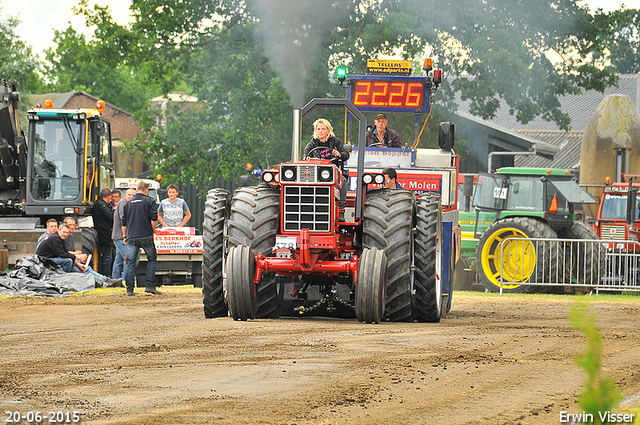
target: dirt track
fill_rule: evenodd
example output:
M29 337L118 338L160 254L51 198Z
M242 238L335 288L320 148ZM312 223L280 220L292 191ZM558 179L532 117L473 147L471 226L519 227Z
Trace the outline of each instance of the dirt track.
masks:
M582 412L574 403L585 376L571 359L585 348L583 335L568 327L568 306L576 297L543 297L517 298L455 293L452 311L440 324L398 323L367 325L351 320L296 318L235 322L230 318L204 320L200 294L196 288L165 288L162 296L139 295L131 299L122 292L56 299L20 298L0 300L1 320L0 408L5 424L8 411L79 412L82 423L103 424L382 424L559 424L560 411ZM605 371L619 382L627 398L640 392L640 357L637 352L640 330L640 304L634 297L601 300L591 296L603 336Z

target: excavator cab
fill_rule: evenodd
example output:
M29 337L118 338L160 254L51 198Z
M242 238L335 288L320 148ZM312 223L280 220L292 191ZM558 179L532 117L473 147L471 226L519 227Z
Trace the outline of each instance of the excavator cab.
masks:
M112 162L112 153L110 123L100 116L101 109L55 109L46 107L33 109L28 112L29 128L27 145L32 148L28 150L27 190L25 207L28 215L50 214L54 215L83 214L88 211L89 203L96 201L102 188L115 186L115 175Z

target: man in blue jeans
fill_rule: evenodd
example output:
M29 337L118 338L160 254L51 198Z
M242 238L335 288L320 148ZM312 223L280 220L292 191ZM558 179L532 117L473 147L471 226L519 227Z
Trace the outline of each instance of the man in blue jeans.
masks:
M114 211L114 224L112 233L112 237L116 250L116 254L112 270L112 278L121 278L124 268L128 247L125 245L122 231L121 219L124 207L129 200L136 194L136 190L130 187L125 193L124 197L117 205Z
M157 222L157 205L154 199L148 196L149 188L147 183L141 181L137 186L137 193L124 206L121 220L124 243L128 246L127 253L128 260L125 269L125 279L128 296L134 296L134 278L136 263L136 259L140 249L143 248L147 257L147 264L145 292L158 295L162 293L155 288L155 272L157 261L157 255L154 240Z

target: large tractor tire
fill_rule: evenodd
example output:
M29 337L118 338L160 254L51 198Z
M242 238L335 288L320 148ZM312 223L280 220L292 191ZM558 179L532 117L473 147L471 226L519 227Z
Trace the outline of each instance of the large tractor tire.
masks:
M378 323L383 319L385 304L385 279L387 268L387 259L384 252L375 248L367 249L365 248L362 253L359 262L356 281L355 302L355 310L357 318L360 322L371 323Z
M229 191L217 188L209 190L206 197L203 228L202 290L203 294L204 313L206 318L223 317L228 315L223 283L223 268L226 251L225 224L229 214L230 200Z
M540 282L556 277L558 273L558 261L560 257L557 243L543 243L540 249L536 250L534 243L527 241L510 243L509 239L518 238L541 238L550 239L557 238L557 234L546 224L532 218L524 217L515 217L498 221L485 230L478 243L475 254L476 269L481 282L492 292L500 292L500 277L503 273L503 280L516 283L503 284L502 292L513 293L533 292L535 287L531 285L525 285L527 281Z
M606 249L604 245L599 243L586 244L574 243L570 258L573 258L572 276L578 283L589 284L598 284L605 272L606 253ZM595 231L589 226L581 222L575 221L567 231L566 237L569 239L596 240L600 239Z
M453 289L457 291L470 291L475 279L475 272L471 270L467 270L471 267L471 259L467 257L461 257L456 265L454 273L453 284Z
M99 270L98 238L98 234L95 228L82 228L82 254L92 255L91 265L94 270Z
M97 252L98 236L97 231L93 228L82 228L82 252L87 255L90 254L97 259Z
M236 246L230 248L227 258L228 290L229 309L234 320L245 320L255 318L258 310L257 295L257 291L256 286L253 281L255 270L255 258L251 247L245 246Z
M441 221L440 195L427 193L420 196L417 202L415 248L414 295L414 319L423 322L439 322L442 311L442 287L441 280L436 278L437 244L438 238L442 238L438 230L442 228Z
M228 224L229 247L242 246L251 247L255 255L262 254L269 256L275 244L275 240L278 230L280 214L280 193L277 189L256 187L243 187L237 189L234 194L231 206ZM274 273L263 273L258 288L257 298L258 308L256 318L275 318L279 317L282 301L282 295Z
M413 253L413 238L412 231L415 221L416 202L414 193L406 190L398 189L382 189L367 193L365 201L363 223L363 248L376 248L385 252L387 259L387 273L385 293L385 311L384 318L390 321L412 321L411 269Z

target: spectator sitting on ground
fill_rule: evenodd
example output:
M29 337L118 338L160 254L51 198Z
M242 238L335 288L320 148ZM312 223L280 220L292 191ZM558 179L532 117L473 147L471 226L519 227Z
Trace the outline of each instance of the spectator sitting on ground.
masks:
M58 232L43 240L37 248L35 254L41 257L47 258L59 265L66 272L79 272L90 273L94 276L97 287L110 286L119 281L107 277L99 274L89 267L79 262L76 256L68 252L64 246L64 240L70 235L70 229L66 224L62 223L59 227Z
M72 254L75 255L77 260L82 263L86 263L88 255L83 253L79 250L76 250L75 247L74 232L78 227L74 218L68 215L63 221L69 228L70 232L68 237L64 241L64 246L67 251Z
M52 218L50 218L46 223L46 229L44 233L40 236L38 240L37 245L39 245L41 241L47 238L52 234L57 232L58 230L58 223L56 219Z

